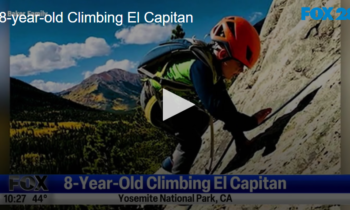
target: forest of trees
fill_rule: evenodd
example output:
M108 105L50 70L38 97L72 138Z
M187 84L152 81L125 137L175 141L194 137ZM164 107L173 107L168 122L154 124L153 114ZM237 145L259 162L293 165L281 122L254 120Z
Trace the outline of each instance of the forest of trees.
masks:
M144 118L141 111L139 110L133 114L125 115L113 121L103 121L92 123L85 123L81 122L76 124L78 126L60 126L59 123L15 121L11 122L11 129L14 131L11 137L11 173L23 173L82 174L150 174L155 172L163 158L171 153L174 147L174 141L164 133L158 129L150 125ZM55 128L48 132L36 133L36 130L40 129L44 131L50 128Z
M159 169L161 161L174 150L176 141L165 133L149 124L145 119L142 111L138 109L133 113L122 115L112 121L97 121L92 123L78 122L70 126L65 126L64 123L56 122L36 121L12 121L10 125L12 130L11 137L10 151L11 157L11 174L152 174ZM54 209L87 209L88 206L62 206ZM112 209L106 206L94 207L90 206L89 209ZM122 207L120 206L114 209L133 209L134 207L128 206ZM53 207L47 206L41 206L42 209L50 209ZM14 209L20 209L20 206L13 206ZM36 131L49 131L47 132L38 132ZM151 209L155 209L154 205Z

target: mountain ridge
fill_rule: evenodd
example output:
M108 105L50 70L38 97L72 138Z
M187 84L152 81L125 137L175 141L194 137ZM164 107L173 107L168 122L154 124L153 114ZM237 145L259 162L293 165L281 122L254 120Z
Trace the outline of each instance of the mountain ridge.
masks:
M142 76L138 74L129 72L118 68L115 68L110 70L97 74L92 75L86 79L84 79L81 83L61 92L57 93L58 96L71 100L77 103L85 105L94 108L109 111L126 111L131 110L137 107L138 98L142 88L141 84L141 80Z
M45 120L50 122L57 121L84 121L107 120L115 118L116 114L96 109L79 104L67 99L57 96L56 94L43 91L27 83L15 78L10 77L10 103L11 107L10 112L10 116L11 120L30 121L41 121Z

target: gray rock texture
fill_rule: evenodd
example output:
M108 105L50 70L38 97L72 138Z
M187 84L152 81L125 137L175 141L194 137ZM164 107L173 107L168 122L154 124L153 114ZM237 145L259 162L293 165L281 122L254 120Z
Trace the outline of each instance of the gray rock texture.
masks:
M214 174L340 174L341 139L340 120L341 113L340 104L341 71L340 66L340 21L318 21L308 18L304 21L301 20L301 7L340 7L340 0L274 0L271 6L261 31L262 51L261 57L257 65L252 70L247 70L239 76L229 90L232 99L239 111L251 115L264 108L270 107L275 111L311 81L318 77L314 82L291 102L264 124L246 133L247 137L255 142L256 149L248 158L236 157L236 152L234 144L230 147L222 162ZM309 210L314 209L340 209L340 206L332 205L194 205L191 210L208 209L220 209L231 210L242 209L246 210L299 209ZM215 122L215 154L214 165L221 156L231 139L231 134L223 130L223 122ZM204 174L204 170L209 161L210 144L209 140L210 134L208 130L204 136L203 146L191 170L191 174ZM165 209L187 209L180 206L170 205ZM325 69L330 69L325 73L319 76ZM339 14L332 13L333 17L337 17ZM264 151L268 153L263 155Z

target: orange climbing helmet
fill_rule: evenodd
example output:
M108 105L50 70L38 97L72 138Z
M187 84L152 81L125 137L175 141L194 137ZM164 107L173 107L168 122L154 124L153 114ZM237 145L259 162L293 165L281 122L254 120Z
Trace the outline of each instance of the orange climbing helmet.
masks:
M255 28L248 21L243 18L235 16L230 16L224 18L217 23L210 32L210 36L213 41L220 43L224 45L230 57L235 59L239 61L249 68L253 67L257 61L260 55L260 51L261 47L259 35Z

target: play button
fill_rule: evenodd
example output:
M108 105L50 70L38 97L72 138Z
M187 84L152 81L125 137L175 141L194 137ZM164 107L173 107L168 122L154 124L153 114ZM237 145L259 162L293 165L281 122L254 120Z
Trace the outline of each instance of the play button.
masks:
M194 104L170 92L165 89L163 89L163 121L164 121L184 111L193 106L194 106Z

